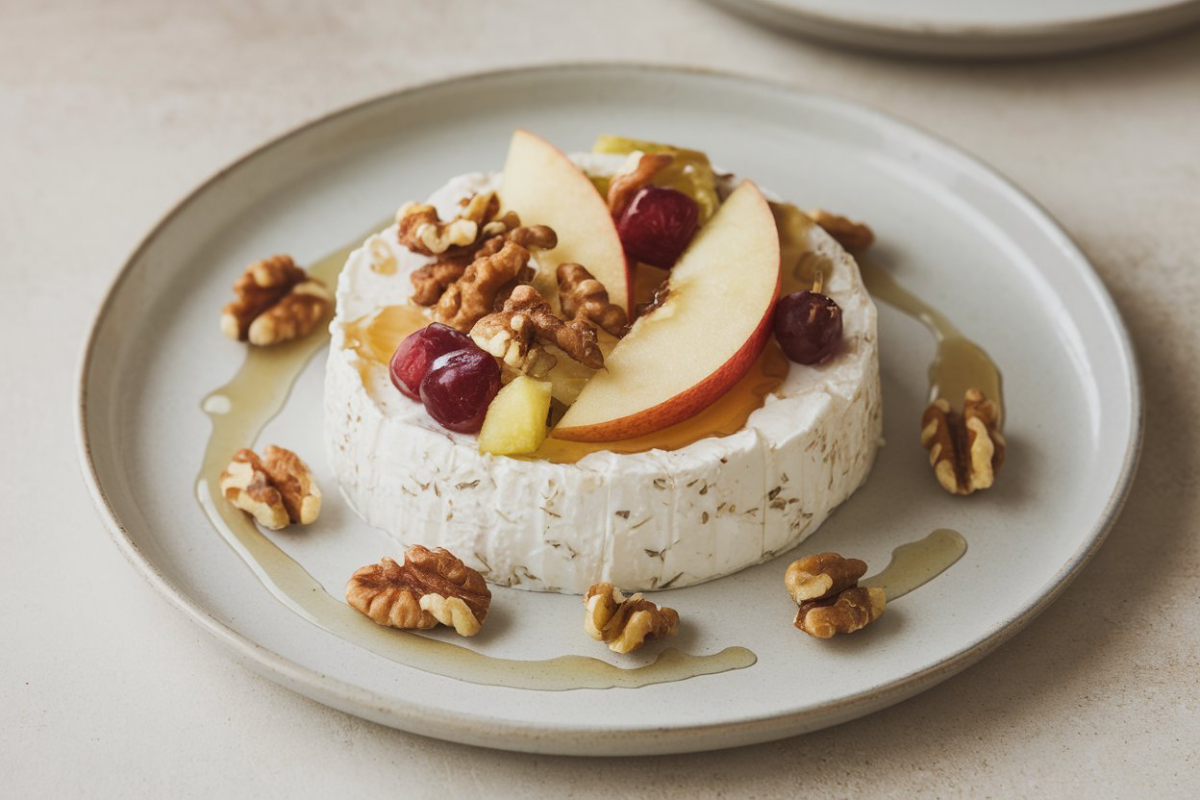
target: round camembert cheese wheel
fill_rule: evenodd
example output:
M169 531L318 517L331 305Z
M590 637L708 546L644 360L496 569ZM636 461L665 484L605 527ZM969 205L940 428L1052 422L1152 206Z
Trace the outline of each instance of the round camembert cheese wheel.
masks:
M480 454L476 437L445 431L418 403L400 394L391 383L385 364L361 358L348 340L346 327L386 306L406 304L413 290L409 274L429 260L399 245L395 226L373 236L349 257L337 285L337 307L325 380L325 432L329 458L343 493L364 520L395 538L398 549L414 544L447 548L494 584L544 591L579 593L604 580L629 591L682 587L724 576L782 553L804 540L867 478L880 440L881 417L875 309L853 260L815 224L805 231L807 249L830 265L823 289L843 309L843 348L825 364L808 367L793 364L782 384L735 434L705 438L676 450L621 454L597 451L572 464ZM473 174L456 178L429 199L444 220L454 216L462 198L498 187L499 175Z

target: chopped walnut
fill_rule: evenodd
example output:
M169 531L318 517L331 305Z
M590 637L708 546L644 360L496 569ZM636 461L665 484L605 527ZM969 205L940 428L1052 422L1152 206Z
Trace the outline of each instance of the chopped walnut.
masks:
M664 639L677 634L679 627L679 615L674 609L658 606L647 600L639 593L626 598L621 591L609 583L600 583L590 587L584 599L587 608L584 625L585 629L592 638L605 642L610 650L619 653L628 653L638 649L647 641Z
M554 230L548 226L541 225L515 227L504 235L505 238L531 250L550 250L557 247L557 236Z
M411 298L414 303L424 306L431 306L437 303L447 288L462 277L473 257L469 254L445 254L437 260L414 270L409 276L415 290Z
M856 222L842 216L820 209L813 209L806 212L809 217L839 243L843 248L851 253L857 253L867 250L874 242L874 234L871 228L864 223Z
M482 237L503 233L516 224L516 215L509 213L497 219L499 200L491 191L469 197L457 216L447 221L441 220L435 207L427 204L407 203L397 211L398 241L412 252L428 255L439 255L455 248L469 247Z
M506 241L511 241L529 250L549 250L557 246L557 236L549 226L521 226L516 227L481 240L473 246L444 253L437 260L414 271L410 277L415 289L412 300L419 305L430 306L436 304L449 286L462 278L468 266L476 260L499 253ZM532 282L535 271L527 265L501 287L492 307L498 309L517 284ZM518 219L510 211L513 220Z
M277 255L250 264L234 284L236 299L222 309L221 330L231 338L257 345L271 345L306 335L313 330L332 308L332 298L322 282L311 278L286 255Z
M475 323L492 311L496 296L505 285L518 277L527 265L530 257L530 250L512 241L505 241L497 253L480 255L465 270L462 277L446 288L436 305L434 315L436 320L467 333Z
M665 154L648 154L641 154L639 159L613 176L610 181L607 196L607 202L610 212L614 218L620 218L638 192L647 186L656 175L672 163L673 156Z
M614 336L621 337L628 331L629 322L626 313L620 306L610 302L608 293L602 284L582 265L568 262L559 265L556 273L560 303L565 316L573 319L591 322Z
M536 378L544 377L557 363L557 359L536 344L536 331L528 315L502 310L483 317L471 329L470 336L480 348L499 359L506 365L520 372Z
M939 484L948 492L958 495L966 495L993 486L996 473L1003 463L1006 445L1004 438L998 429L999 409L993 401L986 398L980 390L972 388L965 393L962 413L957 413L951 409L947 400L940 398L931 403L922 416L921 444L929 453L929 459Z
M443 548L433 550L417 545L406 550L402 565L385 556L380 563L362 567L353 574L346 587L346 596L348 604L380 625L404 629L431 629L440 623L453 628L459 635L470 636L477 634L487 616L492 596L482 576Z
M866 563L858 559L847 559L836 553L821 553L796 560L788 567L785 577L785 583L794 601L798 604L835 595L848 588L855 586L867 569Z
M480 347L519 370L535 349L532 343L552 344L583 365L595 369L603 367L603 354L598 345L595 329L585 322L577 320L566 322L556 316L547 302L533 286L518 285L499 311L483 317L472 328L470 334ZM536 364L545 365L544 357L537 356ZM552 360L546 370L554 365Z
M318 518L321 506L321 494L307 465L292 451L272 445L266 448L261 459L250 449L241 449L235 453L230 463L220 476L219 487L225 498L236 507L248 513L263 527L277 531L292 523L310 524Z
M794 623L796 627L817 638L829 639L835 635L856 632L882 616L887 602L883 588L855 586L844 590L833 597L806 601L800 604Z
M434 261L419 268L411 273L410 277L415 289L412 300L419 305L430 306L437 304L448 287L462 278L468 266L477 259L498 254L506 241L512 241L528 250L542 250L553 249L557 244L557 236L549 226L519 226L519 219L514 212L509 212L501 218L506 229L463 248L455 248L442 254ZM493 307L498 309L517 284L532 282L535 270L527 266L522 268L514 278L504 284L498 292Z

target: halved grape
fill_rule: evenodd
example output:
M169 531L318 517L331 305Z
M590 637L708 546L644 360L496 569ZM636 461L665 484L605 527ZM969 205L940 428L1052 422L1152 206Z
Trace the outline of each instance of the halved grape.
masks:
M801 291L780 298L775 312L774 327L775 336L788 358L794 362L806 365L815 364L827 358L838 348L843 336L842 311L835 301L823 294L810 291Z
M642 189L637 193L617 223L618 234L627 253L637 261L663 268L669 268L673 266L692 238L698 228L698 207L693 199L674 189L650 186Z
M433 323L407 336L397 348L390 361L389 370L392 382L403 394L415 400L419 400L419 386L434 360L442 355L462 349L476 347L469 336L441 323Z
M436 357L420 384L420 397L430 415L446 429L463 433L477 433L482 426L489 405L501 387L500 369L495 359L472 343L470 349L462 349Z

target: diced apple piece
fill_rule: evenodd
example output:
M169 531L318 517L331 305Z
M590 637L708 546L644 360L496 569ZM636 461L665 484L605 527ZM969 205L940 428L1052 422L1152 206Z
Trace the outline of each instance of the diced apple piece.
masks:
M661 153L674 156L674 162L655 177L653 185L676 189L689 195L698 204L699 222L702 226L716 211L720 203L716 189L714 173L708 158L703 152L676 147L672 145L609 135L600 135L593 145L592 151L597 153L628 154L637 151L645 153Z
M555 249L538 254L539 271L534 286L557 308L556 268L562 263L571 262L582 264L604 285L611 301L629 312L632 306L630 267L605 199L597 191L591 180L562 152L545 140L523 129L518 129L513 135L499 191L502 209L516 211L524 225L547 225L555 230L559 242Z
M770 205L756 186L748 181L741 184L723 203L714 217L697 234L670 274L668 296L663 305L639 320L606 358L606 369L597 372L551 434L556 438L580 441L616 441L650 433L686 419L711 404L745 375L768 342L780 278L780 243Z
M546 438L547 431L546 424L551 398L551 384L521 375L503 387L491 402L479 435L479 452L501 455L527 454L536 451Z

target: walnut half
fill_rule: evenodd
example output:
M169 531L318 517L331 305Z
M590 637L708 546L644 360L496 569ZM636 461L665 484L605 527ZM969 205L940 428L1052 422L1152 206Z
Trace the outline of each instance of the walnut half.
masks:
M968 495L978 490L990 488L994 483L996 474L1004 460L1006 443L998 428L999 410L995 403L984 396L980 390L972 388L965 393L962 414L954 412L943 397L931 403L922 416L921 444L929 453L930 464L940 485L948 492L958 495Z
M785 583L790 594L799 607L794 622L796 627L813 636L820 638L830 638L835 635L855 632L882 616L886 603L884 589L875 587L858 587L857 582L866 571L867 565L859 559L847 559L836 553L821 553L796 560L789 567L785 576Z
M442 547L435 550L416 545L406 550L402 565L385 556L380 563L363 567L355 572L346 586L347 603L380 625L402 629L431 629L439 623L453 628L461 636L475 636L486 619L492 596L482 576Z
M304 336L313 331L333 307L333 300L323 282L311 278L286 255L277 255L250 264L234 284L235 300L224 307L221 319L221 330L231 338L262 346L275 344Z
M791 596L798 605L808 601L831 596L856 585L867 569L866 563L858 559L846 559L836 553L821 553L796 560L789 566L785 575L785 583Z
M249 514L263 527L273 530L279 530L293 523L310 524L318 518L321 507L321 493L307 465L292 451L272 445L266 448L261 459L250 449L242 449L235 453L230 463L220 476L219 485L221 492L230 503Z
M533 286L517 285L499 310L480 318L470 330L471 338L485 351L501 359L510 366L536 377L544 375L556 362L553 356L545 352L538 344L552 344L583 365L596 370L603 366L603 354L598 345L595 329L585 321L577 320L566 322L556 316L547 302Z
M605 642L612 651L625 654L638 649L647 641L664 639L677 634L679 627L679 615L675 610L667 607L660 608L638 593L626 598L621 591L609 583L600 583L590 587L584 599L586 604L585 629L592 638Z
M882 616L886 603L884 589L875 587L855 587L842 591L835 598L807 601L799 606L794 625L814 637L827 639L837 634L851 633L859 630Z
M629 327L627 315L621 307L611 302L607 290L587 269L580 264L565 262L558 266L556 272L560 303L565 317L592 323L614 336L623 338Z

